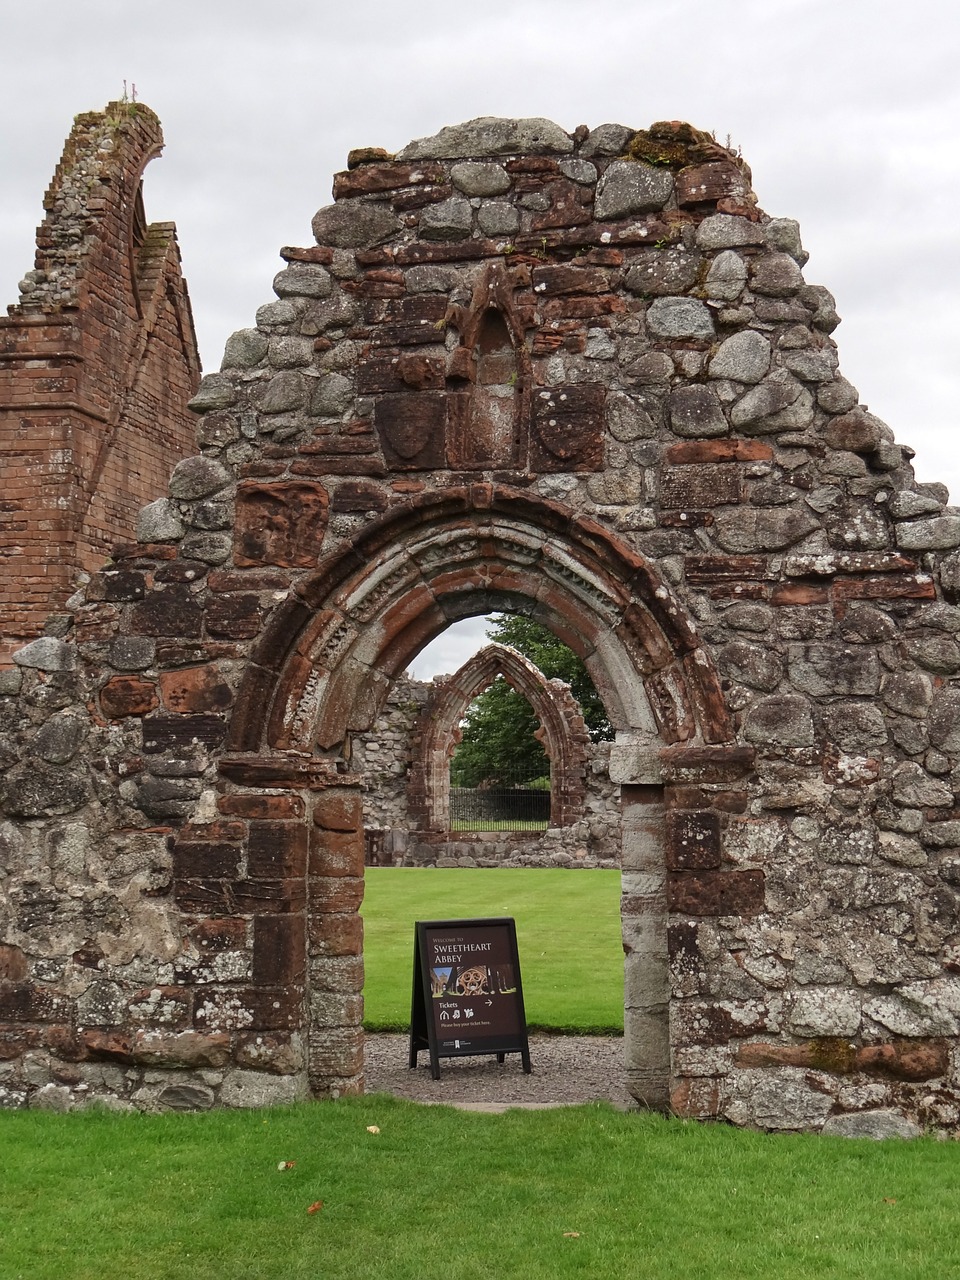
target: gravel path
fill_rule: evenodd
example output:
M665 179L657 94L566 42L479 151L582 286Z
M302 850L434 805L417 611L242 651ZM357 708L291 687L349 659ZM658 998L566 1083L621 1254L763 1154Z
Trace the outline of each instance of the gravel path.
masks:
M523 1074L519 1052L508 1054L503 1065L498 1064L496 1055L441 1059L439 1082L430 1076L429 1053L420 1051L417 1069L408 1068L408 1037L404 1035L368 1034L365 1047L366 1092L383 1092L423 1103L444 1103L470 1109L500 1111L510 1106L545 1107L605 1100L625 1109L636 1105L623 1084L623 1040L619 1038L547 1036L530 1036L531 1075Z

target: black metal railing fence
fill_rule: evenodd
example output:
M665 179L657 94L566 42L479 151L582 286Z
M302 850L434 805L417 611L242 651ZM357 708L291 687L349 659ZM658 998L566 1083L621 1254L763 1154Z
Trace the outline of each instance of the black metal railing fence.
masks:
M518 770L473 788L462 787L451 784L449 809L450 829L462 831L533 830L545 830L549 824L551 799L548 779L532 779Z

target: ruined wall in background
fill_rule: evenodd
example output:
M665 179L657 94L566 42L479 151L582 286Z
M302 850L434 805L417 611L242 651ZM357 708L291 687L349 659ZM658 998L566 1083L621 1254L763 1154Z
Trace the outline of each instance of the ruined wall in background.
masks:
M609 775L621 788L626 1081L644 1104L763 1128L847 1131L864 1116L885 1131L960 1125L960 608L960 515L941 486L916 484L908 453L838 371L833 298L807 280L797 224L760 211L743 161L688 125L563 130L543 120L477 120L412 144L397 156L357 152L314 222L315 245L285 249L272 300L228 342L222 371L203 380L195 400L200 454L177 465L168 492L140 513L138 542L96 576L62 632L22 649L2 700L9 766L1 786L0 1081L11 1104L110 1096L127 1106L240 1104L362 1089L363 800L350 743L373 726L393 681L448 622L493 611L521 612L548 626L583 658L616 728Z
M194 449L195 424L186 407L200 373L191 313L173 223L146 224L141 193L143 167L161 151L163 139L157 116L139 103L112 103L103 111L78 116L44 200L45 218L38 230L35 266L22 281L20 300L0 322L0 465L4 482L0 538L0 663L8 661L11 649L38 634L51 614L60 613L81 572L98 569L116 542L132 539L138 510L165 488L174 464Z

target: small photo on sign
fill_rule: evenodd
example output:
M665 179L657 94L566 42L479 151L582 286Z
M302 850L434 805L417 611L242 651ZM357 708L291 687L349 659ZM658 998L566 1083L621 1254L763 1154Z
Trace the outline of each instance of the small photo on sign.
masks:
M485 966L469 966L461 969L456 977L455 990L458 995L477 995L488 994L490 990L490 976L489 969Z
M512 965L504 965L496 968L496 980L497 992L500 994L508 994L516 992L517 984Z
M431 967L431 991L433 998L441 998L446 992L453 966Z

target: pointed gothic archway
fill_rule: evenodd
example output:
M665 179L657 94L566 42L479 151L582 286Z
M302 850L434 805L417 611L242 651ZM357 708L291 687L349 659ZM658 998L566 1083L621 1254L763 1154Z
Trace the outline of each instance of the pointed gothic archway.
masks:
M496 611L525 613L547 626L583 658L617 731L612 767L622 787L624 828L622 926L626 956L625 1045L628 1084L638 1099L653 1107L668 1106L670 1077L666 882L660 754L665 747L695 747L730 741L733 735L716 674L691 621L650 565L606 530L552 502L506 487L479 485L418 499L370 527L351 549L324 562L277 611L245 674L231 725L231 756L221 768L233 777L244 758L273 761L317 754L347 768L350 734L370 728L394 676L435 636L455 619ZM311 1077L314 1089L323 1090L328 1040L359 1030L362 968L351 979L325 945L313 945L307 961L309 986L315 991L339 990L338 1022L330 1022L330 1000L311 1000ZM344 834L315 817L307 912L315 921L332 908L346 918L360 903L362 884L345 897L338 859ZM355 834L363 821L357 804L352 821Z
M475 653L454 675L435 685L422 711L414 741L408 792L410 809L425 830L447 831L450 819L450 763L461 737L459 726L472 702L501 676L530 705L541 726L536 733L551 763L550 826L568 826L581 812L584 790L583 780L589 737L579 706L565 682L547 678L529 659L511 647L493 642Z

